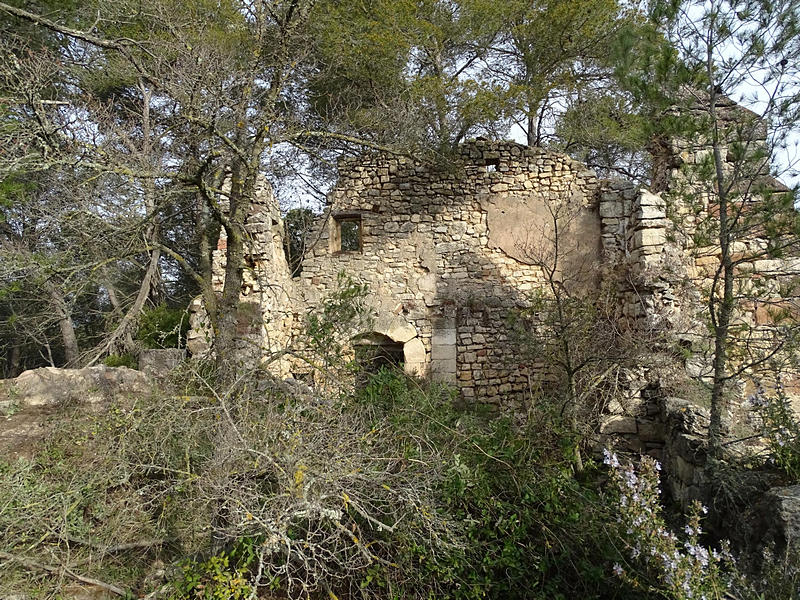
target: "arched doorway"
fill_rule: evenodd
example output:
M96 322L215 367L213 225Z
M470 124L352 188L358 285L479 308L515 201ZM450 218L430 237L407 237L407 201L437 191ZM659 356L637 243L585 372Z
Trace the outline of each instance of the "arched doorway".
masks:
M365 374L375 374L382 368L392 368L403 369L404 358L404 344L393 340L385 335L375 332L359 336L353 340L353 347L355 354L355 359Z

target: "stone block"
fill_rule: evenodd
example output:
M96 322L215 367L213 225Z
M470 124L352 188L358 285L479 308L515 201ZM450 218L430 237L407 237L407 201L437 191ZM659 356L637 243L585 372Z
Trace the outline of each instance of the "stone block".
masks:
M600 426L600 433L607 434L633 434L637 433L637 424L635 418L621 415L612 415L604 418Z
M663 441L665 436L665 428L662 423L651 421L639 421L638 426L638 435L641 440L646 441Z
M139 370L153 377L160 378L165 376L182 362L186 357L186 351L181 349L173 349L150 349L142 350L139 355Z
M789 548L796 550L800 549L800 484L791 486L771 488L763 496L743 522L751 542L766 545L772 543L776 545L773 551L781 552Z
M430 364L430 374L433 381L455 385L457 382L456 363L455 358L451 360L432 360Z
M663 461L663 449L659 448L652 448L647 451L647 455L654 459L660 463L664 462Z
M693 483L695 472L695 466L680 456L675 456L669 470L669 476L672 478L676 478L681 482L686 485Z
M660 228L654 229L640 229L634 233L634 247L651 246L663 246L666 242L666 234L664 230Z
M431 342L432 346L455 346L457 340L456 329L440 329L433 332Z
M13 401L21 407L56 406L66 403L75 402L83 404L99 403L116 395L139 395L151 392L151 380L142 372L124 367L110 367L100 365L81 369L63 369L48 367L25 371L15 379L9 381L9 390L13 390Z
M623 215L623 207L621 202L617 201L616 197L612 196L613 199L607 200L604 198L599 205L599 212L602 219L621 218Z
M784 269L784 264L782 260L767 259L757 260L753 262L754 269L756 272L763 273L778 272Z
M612 399L608 404L607 411L613 415L622 414L626 412L620 402L616 399Z
M641 189L637 204L638 203L639 207L647 206L658 207L665 209L666 205L665 200L659 196L645 189Z
M404 344L403 349L405 365L420 363L425 363L427 360L427 355L425 347L421 340L418 338L414 338Z
M452 374L454 379L457 371L457 362L455 358L451 359L432 359L431 364L431 371L433 374L440 373L447 373Z
M400 343L405 343L417 336L416 328L401 317L391 315L387 315L378 318L375 323L374 330L378 333L385 335L394 341Z
M635 213L635 217L640 220L662 220L666 219L666 212L663 206L643 205L638 207Z

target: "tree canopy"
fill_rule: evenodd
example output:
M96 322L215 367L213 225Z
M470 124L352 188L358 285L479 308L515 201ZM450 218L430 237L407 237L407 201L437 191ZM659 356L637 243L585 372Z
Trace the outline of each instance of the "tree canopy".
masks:
M0 2L0 23L5 41L0 79L0 203L4 230L3 324L8 356L48 346L49 362L81 364L135 349L135 332L143 311L165 302L184 307L192 294L202 294L221 345L229 344L244 267L244 223L262 175L277 184L286 173L300 173L304 180L331 175L338 156L380 150L447 161L448 154L469 136L507 137L566 151L604 174L649 182L651 166L645 148L677 122L666 108L680 102L687 85L708 89L700 32L688 4L655 4L649 14L613 0L489 2L485 0L382 0L368 4L327 0L196 0L178 3L161 0L78 0L64 2ZM734 10L726 5L712 25L724 39L714 39L715 84L738 90L748 73L781 71L786 82L793 72L791 22L789 9ZM225 288L221 296L212 293L210 256L221 228L228 235ZM782 108L785 127L797 122L796 106L784 93L770 104ZM726 58L729 44L737 45L751 61L734 63ZM770 42L758 42L759 19L768 23ZM31 294L50 302L25 302Z

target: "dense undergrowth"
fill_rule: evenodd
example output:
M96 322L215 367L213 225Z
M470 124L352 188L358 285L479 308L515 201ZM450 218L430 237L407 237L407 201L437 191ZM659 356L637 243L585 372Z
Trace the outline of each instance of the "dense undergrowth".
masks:
M257 376L242 377L220 394L211 378L194 373L152 397L117 401L107 413L66 415L35 460L1 464L0 473L0 520L7 557L30 558L37 564L62 568L139 595L155 592L170 598L236 598L269 591L278 596L510 598L596 596L619 586L608 570L615 551L603 524L608 515L593 486L576 480L556 445L511 426L510 421L455 407L449 389L425 385L392 371L381 371L358 393L326 397L290 393ZM0 577L1 589L34 591L47 598L75 579L65 573L54 582L51 571L9 559Z
M574 473L572 444L544 408L521 424L485 411L457 406L448 388L422 383L391 370L378 371L361 390L327 395L298 392L255 372L224 384L190 369L157 395L116 401L106 413L65 417L35 459L0 465L0 529L3 541L0 586L5 595L25 593L34 598L60 598L81 579L101 582L114 594L153 598L218 600L254 598L722 598L734 588L739 598L795 597L784 573L769 585L779 595L760 595L741 579L734 562L708 563L716 548L701 545L699 513L689 519L690 535L675 535L661 515L656 471L618 470L590 461L579 475ZM680 582L664 570L674 563ZM629 509L634 496L645 512ZM631 476L642 485L632 491Z

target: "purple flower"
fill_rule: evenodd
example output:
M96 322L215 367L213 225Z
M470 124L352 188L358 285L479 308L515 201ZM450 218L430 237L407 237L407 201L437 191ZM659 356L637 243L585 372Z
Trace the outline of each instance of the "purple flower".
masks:
M603 463L610 466L613 468L618 468L620 465L618 458L616 454L611 452L607 449L603 450L604 459Z

